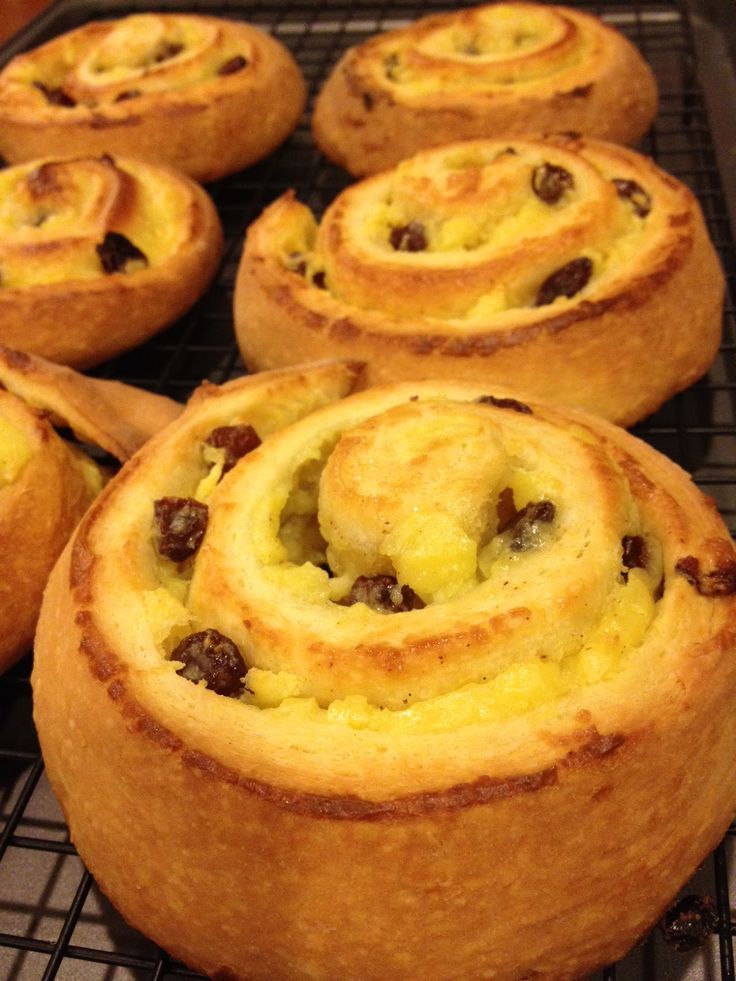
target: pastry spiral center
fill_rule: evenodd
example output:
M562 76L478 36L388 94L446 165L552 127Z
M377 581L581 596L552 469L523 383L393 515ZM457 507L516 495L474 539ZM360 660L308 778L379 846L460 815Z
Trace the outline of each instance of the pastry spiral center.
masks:
M444 401L401 404L367 420L344 433L326 463L320 482L319 527L326 541L329 565L337 575L350 577L397 573L399 580L415 589L426 602L436 598L437 591L454 593L475 578L478 544L495 531L495 505L507 465L503 445L491 415L484 407L470 403L460 407Z

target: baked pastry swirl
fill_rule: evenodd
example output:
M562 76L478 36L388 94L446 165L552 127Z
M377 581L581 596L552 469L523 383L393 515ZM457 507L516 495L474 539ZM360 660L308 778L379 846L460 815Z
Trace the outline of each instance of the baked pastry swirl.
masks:
M102 448L121 461L128 458L152 433L174 419L182 407L168 399L116 382L86 378L67 369L0 346L0 538L3 548L3 574L0 580L0 672L7 668L30 648L45 581L77 522L103 485L103 472L94 460L56 432L55 427L70 428L82 442Z
M289 135L301 116L306 99L303 75L282 43L246 23L206 16L175 13L142 13L115 20L91 22L12 59L0 74L0 154L13 163L51 154L97 155L107 153L137 156L174 167L196 179L209 181L246 167L272 151Z
M658 98L655 76L637 49L619 32L592 15L568 7L510 1L428 16L405 27L383 33L349 49L335 66L318 95L313 114L313 136L326 155L356 176L364 176L392 166L421 149L463 139L573 131L617 143L634 144L646 131L656 115Z
M506 384L594 412L626 425L642 417L707 371L720 341L724 278L697 201L687 187L635 151L570 135L537 140L468 141L422 152L391 170L353 185L335 199L319 222L290 192L276 200L248 229L236 284L233 315L240 349L250 368L263 369L337 354L368 361L368 382L410 378L461 377Z
M124 917L188 964L220 979L573 978L620 956L650 927L722 834L736 809L736 733L730 722L736 686L736 551L715 509L672 462L606 421L460 381L397 383L350 394L355 365L325 362L204 387L170 428L152 440L99 496L52 575L40 622L33 679L36 719L48 772L82 857Z
M141 161L105 156L97 158L48 158L0 170L0 343L77 367L88 367L140 344L181 316L203 293L217 270L222 248L222 231L214 203L199 185L177 172Z

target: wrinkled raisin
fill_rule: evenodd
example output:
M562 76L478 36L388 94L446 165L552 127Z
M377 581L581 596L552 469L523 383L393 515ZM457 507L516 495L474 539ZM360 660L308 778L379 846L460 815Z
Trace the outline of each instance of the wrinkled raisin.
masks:
M176 673L194 683L204 680L208 688L218 694L233 697L239 697L244 691L244 677L247 671L246 665L238 648L233 641L215 629L210 628L190 635L181 641L171 654L171 660L182 662L183 666Z
M510 409L517 412L525 414L533 414L531 408L527 405L515 399L506 397L496 397L492 395L484 395L479 397L476 401L481 404L488 404L500 408Z
M217 74L220 76L225 76L237 73L247 66L248 62L246 58L240 54L231 58L219 67Z
M300 252L291 252L287 257L285 264L289 270L299 275L304 276L307 270L307 261L304 253Z
M255 429L248 423L214 428L205 441L208 445L225 450L225 458L223 468L223 473L228 472L236 463L240 459L259 446L261 441Z
M350 606L360 602L366 605L375 612L389 614L424 608L424 603L408 585L400 586L395 578L389 575L378 575L373 577L360 576L354 582L348 595L340 601L341 605Z
M203 539L208 520L208 509L206 505L192 498L164 497L154 501L154 515L158 537L157 546L159 553L175 562L182 562L196 553Z
M397 77L397 72L399 65L399 55L395 53L391 53L384 61L384 69L385 75L388 80L395 81Z
M548 500L543 500L538 502L530 502L518 511L512 522L511 527L513 532L509 544L510 549L515 552L529 551L542 543L542 534L539 524L549 524L554 520L556 509L554 504Z
M497 533L500 534L504 532L513 525L518 513L514 499L513 490L509 487L505 487L500 492L498 498L496 507L497 517Z
M320 289L326 289L326 275L324 271L316 271L312 276L312 284L316 287Z
M143 252L121 233L115 232L107 232L102 243L95 247L105 273L110 274L118 272L133 272L140 268L148 266L148 260Z
M632 180L615 178L612 182L615 186L619 196L624 199L629 200L636 215L642 218L649 214L651 207L651 197L638 183Z
M666 942L680 952L688 952L703 946L706 940L718 927L718 916L713 898L707 895L687 895L675 903L663 917L659 925Z
M736 561L730 560L708 572L702 571L699 559L694 556L685 556L675 564L675 570L686 578L702 596L714 596L733 595L736 591Z
M531 182L534 193L545 203L551 205L557 203L562 197L566 191L574 186L574 179L572 174L562 167L545 162L534 169Z
M119 92L115 97L114 101L117 103L140 97L141 93L140 89L130 89Z
M622 562L626 569L637 568L646 568L648 557L648 552L646 543L643 537L637 535L633 536L627 535L622 538Z
M39 81L34 81L33 84L45 97L49 104L62 107L74 107L78 103L60 87L50 87Z
M573 260L550 275L542 284L538 292L535 302L536 307L547 305L559 297L571 298L581 290L588 282L592 274L593 265L591 260L587 257L580 257Z
M183 44L176 42L163 42L159 47L154 56L154 62L159 63L171 59L182 52L184 48Z
M405 225L393 227L390 234L390 244L396 251L417 252L425 250L428 244L424 227L422 223L417 221L412 221Z

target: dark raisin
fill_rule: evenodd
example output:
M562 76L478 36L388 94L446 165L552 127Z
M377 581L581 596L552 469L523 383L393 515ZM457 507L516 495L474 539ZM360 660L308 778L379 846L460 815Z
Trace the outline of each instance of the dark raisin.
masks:
M408 585L400 586L395 578L389 575L378 575L373 577L361 576L356 579L348 595L340 601L341 605L351 606L360 601L376 612L385 614L403 612L424 608L424 603Z
M479 397L476 401L482 404L488 404L500 408L508 409L525 414L533 414L531 408L527 405L513 398L501 397L496 397L492 395L484 395Z
M497 533L500 534L504 532L513 525L518 513L515 505L513 491L509 486L501 490L498 497L496 509L497 515Z
M154 60L157 64L170 59L181 53L184 48L184 45L180 43L168 42L163 42L159 47L154 56Z
M384 61L384 71L387 79L391 81L395 81L397 77L397 70L399 66L399 55L395 53L391 53Z
M642 536L631 536L627 535L622 538L622 560L624 567L628 569L635 568L646 568L648 560L648 552L645 540Z
M130 89L121 92L117 94L114 100L117 103L140 97L141 91L137 89Z
M303 253L299 252L293 252L288 255L285 264L289 270L298 274L299 275L304 276L307 270L307 262Z
M104 271L109 274L133 271L141 266L148 267L148 260L143 252L121 233L115 232L107 232L102 243L97 245L96 249Z
M550 304L558 297L570 298L577 294L588 282L592 274L593 264L589 257L580 257L573 260L553 273L544 281L539 289L535 302L536 307Z
M78 103L60 87L51 87L46 85L40 81L34 81L32 85L42 92L49 104L62 107L74 107Z
M312 276L312 282L314 286L320 289L326 289L326 275L324 271L316 271Z
M708 572L702 571L699 559L693 556L687 556L677 561L674 569L686 578L702 596L718 596L733 595L736 591L736 560L729 560Z
M651 207L651 197L638 183L632 180L615 178L612 182L615 186L619 196L624 199L629 200L636 215L642 218L649 214Z
M411 221L406 225L393 227L390 234L390 243L393 248L398 251L415 252L422 251L427 248L427 240L424 226L419 221Z
M243 679L247 671L246 665L238 648L233 641L215 629L210 628L190 635L180 642L171 655L171 660L182 662L183 666L176 673L194 683L204 680L208 688L218 694L238 698L243 692L245 687Z
M549 524L554 520L556 509L554 504L546 499L538 502L530 502L517 512L511 526L513 531L509 544L510 549L515 552L527 551L540 545L542 541L542 535L539 524Z
M240 459L259 446L261 441L255 429L248 423L214 428L205 441L208 445L225 450L225 457L223 469L223 473L228 472L236 463Z
M545 162L535 168L532 174L531 185L534 192L544 203L551 205L557 203L562 197L566 191L574 187L574 179L572 174L562 167Z
M219 67L217 74L220 76L225 76L237 73L243 69L249 64L247 60L243 55L238 55L231 58Z
M713 898L707 895L687 895L675 903L663 917L659 925L666 942L680 952L687 952L702 947L709 935L716 931L718 926L718 916Z
M182 562L196 553L202 541L208 523L208 509L206 505L192 498L164 497L154 501L154 514L158 539L157 546L159 553L175 562Z
M366 111L370 111L374 105L374 99L370 92L362 92L361 95L363 105Z

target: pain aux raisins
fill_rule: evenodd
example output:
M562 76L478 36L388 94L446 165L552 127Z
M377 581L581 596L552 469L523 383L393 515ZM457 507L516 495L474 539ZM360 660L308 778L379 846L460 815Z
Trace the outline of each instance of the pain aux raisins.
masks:
M408 585L400 586L395 578L389 575L378 575L373 577L363 576L358 577L353 584L349 593L340 601L340 605L351 606L357 603L363 603L375 612L385 614L405 612L423 608L425 604Z
M630 202L636 215L642 218L647 216L651 210L651 197L638 183L632 180L615 178L612 182L616 189L619 197Z
M678 560L675 566L675 570L682 575L701 595L710 597L731 595L736 594L736 560L729 560L709 571L704 571L698 558L691 555Z
M253 426L246 424L215 427L205 440L207 444L224 451L223 474L234 468L237 461L261 445L261 440Z
M574 187L574 178L570 172L559 166L546 162L534 168L531 181L532 189L538 198L548 205L557 204L566 192Z
M190 635L180 642L171 654L171 661L181 662L183 666L177 670L177 674L195 684L204 681L209 689L220 695L237 698L245 691L244 679L247 671L245 663L237 646L233 641L215 629L210 628Z
M538 307L551 304L556 299L560 297L571 298L586 286L592 276L593 264L591 259L583 256L575 259L558 269L543 281L538 291L534 305Z
M389 241L394 250L406 252L416 252L423 251L427 248L428 242L424 225L418 221L410 221L407 225L396 226L391 229Z
M144 253L125 236L117 232L106 232L103 242L96 245L96 250L105 273L112 274L119 272L131 273L147 267L148 261Z
M201 545L207 526L209 514L207 505L191 498L165 497L154 501L154 514L157 550L163 556L177 563L184 562L195 554Z
M713 898L707 895L693 895L682 897L666 912L659 925L666 942L679 952L689 952L703 946L707 938L718 928L718 916Z

